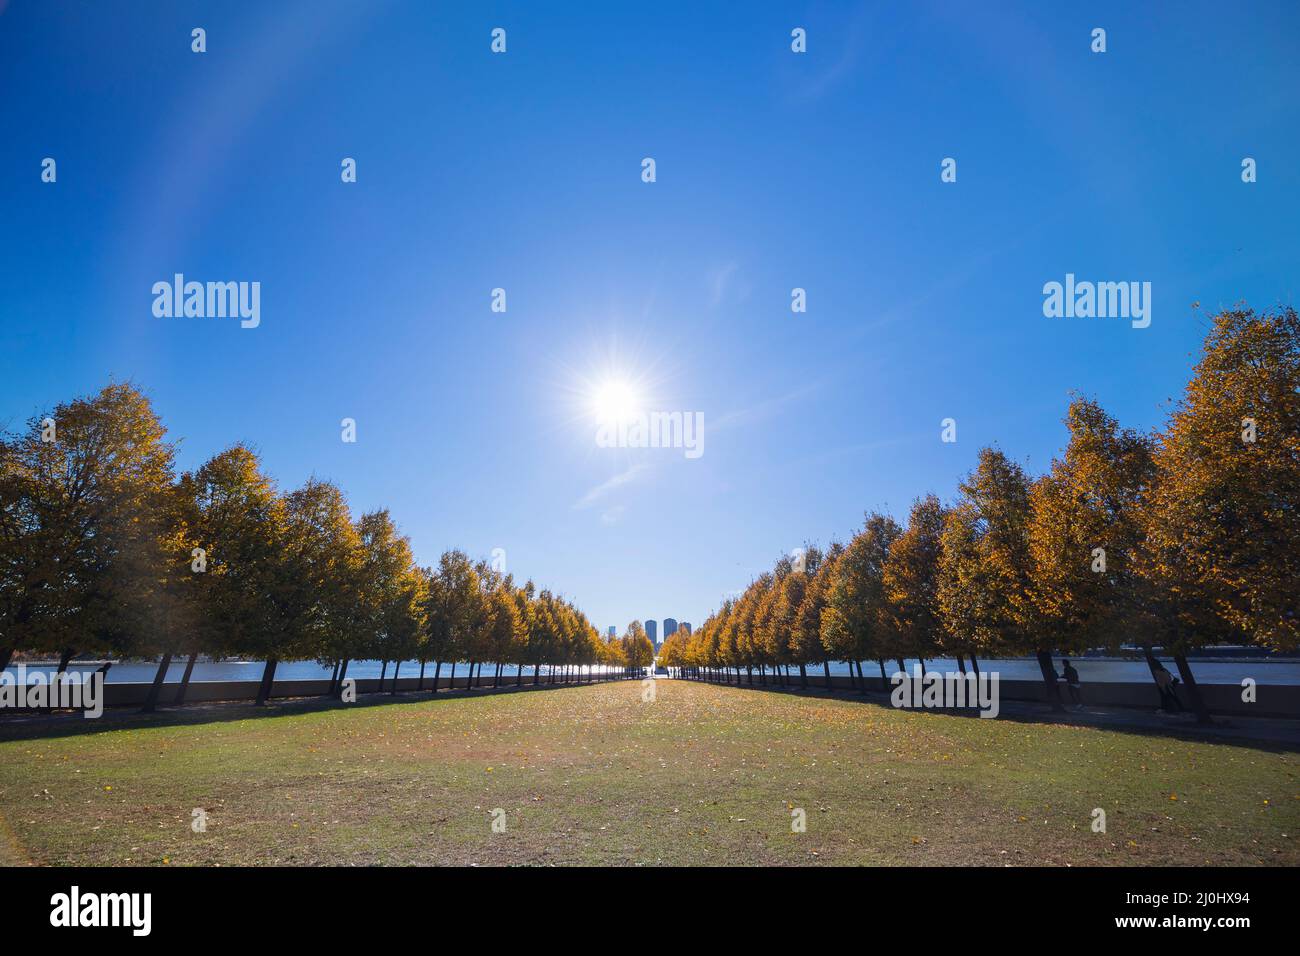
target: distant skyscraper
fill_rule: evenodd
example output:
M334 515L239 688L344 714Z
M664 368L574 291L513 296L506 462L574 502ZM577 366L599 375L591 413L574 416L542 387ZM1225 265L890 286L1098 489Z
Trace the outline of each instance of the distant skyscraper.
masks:
M658 628L656 620L648 620L644 622L644 627L646 634L651 641L657 646L659 642L657 634Z
M679 628L684 631L688 635L692 634L692 625L688 622L680 622Z
M663 625L664 641L678 630L678 622L672 618L665 618L663 621Z
M616 626L608 626L608 635L611 639L617 635L617 631Z

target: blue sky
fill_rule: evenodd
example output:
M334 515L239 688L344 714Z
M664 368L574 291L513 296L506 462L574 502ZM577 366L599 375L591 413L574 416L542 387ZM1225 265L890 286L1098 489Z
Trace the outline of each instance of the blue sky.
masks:
M982 445L994 442L1039 473L1060 447L1068 391L1086 391L1131 426L1155 426L1186 380L1210 310L1244 299L1258 308L1297 301L1300 216L1300 7L1293 3L1201 4L746 4L581 4L581 15L535 4L0 3L0 427L116 378L147 389L191 468L236 439L252 443L285 489L314 474L341 484L356 512L388 505L425 563L452 545L481 556L504 547L508 570L572 596L599 626L670 616L694 622L794 546L849 537L871 507L903 515L918 493L950 495ZM588 393L606 379L635 381L646 409L704 412L705 453L596 447ZM235 320L154 317L150 287L179 271L191 279L260 281L261 327L244 331ZM1070 272L1085 280L1152 282L1152 326L1138 331L1123 319L1044 318L1042 286ZM790 52L791 28L807 29L808 53ZM492 28L507 29L507 54L489 52ZM790 312L791 288L807 289L808 312ZM344 156L358 160L358 182L339 181ZM942 158L957 159L957 183L940 183ZM190 52L193 27L206 28L208 53ZM506 288L508 312L489 311L492 288ZM940 442L942 418L957 419L958 442ZM1090 52L1092 28L1107 29L1107 53ZM1241 183L1244 156L1257 159L1258 183ZM45 156L57 159L57 183L39 181ZM342 418L357 420L357 443L340 441ZM640 181L645 156L657 160L657 183Z

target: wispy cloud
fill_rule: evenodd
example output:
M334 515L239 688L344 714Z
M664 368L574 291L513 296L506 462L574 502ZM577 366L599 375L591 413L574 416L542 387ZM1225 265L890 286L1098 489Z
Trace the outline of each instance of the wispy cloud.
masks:
M589 507L615 490L630 483L650 467L646 464L641 463L635 465L588 490L573 506L574 510L584 509Z
M710 271L707 278L710 289L710 305L715 308L727 301L743 302L748 299L752 289L741 271L739 262L732 260L723 265Z
M713 431L756 423L775 413L786 406L802 399L822 388L826 384L824 380L810 383L781 395L764 400L745 408L725 413L716 420L709 423L709 427Z
M814 34L809 42L830 47L821 57L798 57L801 68L805 59L812 62L807 70L791 70L788 76L787 100L807 103L820 99L859 71L864 54L873 57L868 67L873 71L886 64L889 51L881 44L890 34L881 22L882 13L862 8L846 22L840 22L836 32L825 31Z

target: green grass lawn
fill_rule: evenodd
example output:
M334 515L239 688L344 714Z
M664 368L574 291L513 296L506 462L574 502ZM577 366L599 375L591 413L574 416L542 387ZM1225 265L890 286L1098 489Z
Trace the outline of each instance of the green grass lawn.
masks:
M1251 864L1296 865L1300 807L1296 754L1091 729L896 711L870 703L771 693L664 680L648 703L638 682L444 698L397 698L329 708L289 704L267 715L238 705L184 715L185 724L131 721L61 736L0 742L0 862L103 865L366 864ZM190 828L195 807L209 813L206 833ZM1106 833L1091 831L1094 807L1106 810ZM792 832L792 810L805 810L807 832ZM496 808L504 810L505 833L491 829Z

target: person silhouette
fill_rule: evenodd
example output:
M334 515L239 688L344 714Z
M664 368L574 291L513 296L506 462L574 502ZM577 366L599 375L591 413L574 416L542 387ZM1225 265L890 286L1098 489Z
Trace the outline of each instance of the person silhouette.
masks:
M1169 713L1181 712L1182 708L1174 687L1177 682L1163 664L1157 662L1157 668L1154 675L1162 699L1162 709Z
M1062 668L1064 677L1067 684L1072 703L1077 706L1081 706L1080 679L1078 672L1073 666L1068 659L1062 659Z

